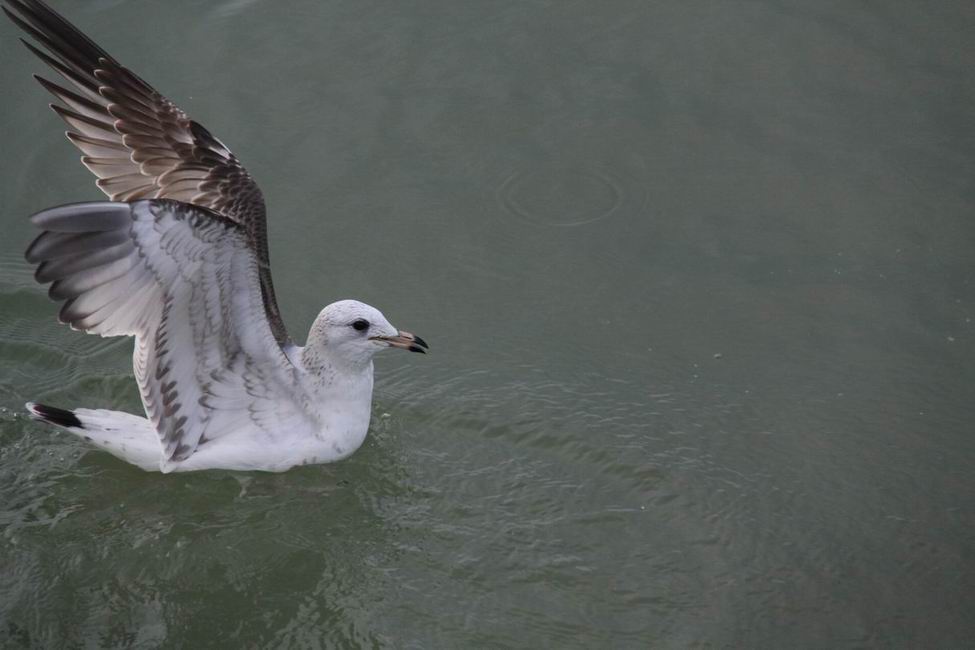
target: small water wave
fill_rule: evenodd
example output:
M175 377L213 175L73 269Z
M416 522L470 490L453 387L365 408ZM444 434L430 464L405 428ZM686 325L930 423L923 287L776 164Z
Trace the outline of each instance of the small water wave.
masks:
M21 253L8 252L10 253L0 253L0 277L2 281L0 288L5 291L29 289L40 294L44 291L38 285L33 276L33 267L27 263Z
M215 4L211 10L213 14L221 18L229 18L248 11L256 4L262 0L225 0Z
M505 212L522 220L538 225L561 227L576 227L608 219L627 209L639 206L645 201L645 192L633 180L609 167L597 163L571 164L558 162L516 170L502 181L496 191L496 199Z
M82 382L103 383L117 377L120 372L126 375L132 342L122 338L105 338L83 335L57 323L57 305L51 302L36 285L29 290L15 287L8 276L0 287L0 353L9 363L0 380L5 395L21 400L25 397L34 398L75 386ZM91 386L98 392L118 388L106 386Z
M665 477L664 465L674 462L672 457L658 455L662 448L669 449L672 443L662 441L651 429L650 408L666 406L636 401L633 389L624 385L618 393L607 389L607 382L597 376L570 382L514 375L501 382L497 374L478 369L460 370L448 378L438 374L434 383L426 382L424 376L404 368L383 376L379 401L399 404L394 416L400 429L410 428L410 438L422 446L423 431L450 431L457 442L445 445L460 455L447 460L461 464L458 476L470 477L470 445L486 454L515 458L526 456L545 459L546 468L521 468L534 476L533 482L553 480L571 486L590 482L594 474L629 487L630 492L649 498ZM515 468L488 463L475 465L486 471L510 472Z

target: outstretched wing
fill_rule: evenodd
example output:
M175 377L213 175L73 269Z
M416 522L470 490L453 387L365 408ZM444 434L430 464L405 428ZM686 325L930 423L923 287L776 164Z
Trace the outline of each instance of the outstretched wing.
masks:
M64 301L59 317L74 328L104 336L135 335L134 367L146 412L161 437L165 469L189 457L202 443L245 427L267 432L276 419L299 414L293 394L298 381L295 369L275 339L263 311L257 258L240 226L208 210L176 201L155 199L127 203L85 203L44 210L31 218L43 231L30 246L25 257L37 266L35 277L40 283L50 283L49 296Z
M150 198L174 199L206 208L241 226L261 265L260 274L263 301L275 339L285 344L287 335L277 307L269 270L266 230L266 210L262 194L249 173L226 146L138 76L128 70L75 27L40 0L5 0L4 13L47 51L23 41L28 48L66 81L63 86L35 75L38 81L62 103L50 106L69 125L68 139L83 152L82 163L98 177L96 184L111 200L124 202Z

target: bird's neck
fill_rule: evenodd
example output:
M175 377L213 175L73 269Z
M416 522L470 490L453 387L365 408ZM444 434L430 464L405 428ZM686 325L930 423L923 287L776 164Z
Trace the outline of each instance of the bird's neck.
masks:
M345 384L354 385L364 379L368 378L370 386L373 373L373 364L371 358L361 363L353 362L330 355L327 346L309 344L302 349L299 356L301 368L309 379L324 386Z
M346 457L361 445L365 438L370 421L373 384L373 365L371 360L361 364L349 364L330 358L326 349L314 350L306 345L300 356L304 374L307 413L319 422L320 428L317 434L321 443L327 446L327 453L333 455L335 459Z

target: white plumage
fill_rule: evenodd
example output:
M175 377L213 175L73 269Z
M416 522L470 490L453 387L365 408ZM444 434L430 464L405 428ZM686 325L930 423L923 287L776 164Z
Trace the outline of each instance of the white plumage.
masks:
M215 468L278 471L302 464L331 462L348 456L362 444L368 428L373 381L372 354L388 345L421 351L425 344L409 334L397 331L378 310L357 301L340 301L325 308L314 323L306 348L282 347L273 337L263 306L257 260L241 227L204 209L169 199L123 203L99 202L54 208L31 218L44 231L27 250L27 260L38 265L37 275L52 283L50 294L65 301L60 318L74 328L105 336L130 335L135 336L134 371L148 418L104 410L75 409L76 426L59 421L38 404L27 405L35 416L59 424L134 465L166 472Z
M299 464L332 462L346 457L361 445L368 429L373 381L372 355L385 346L423 352L427 346L420 338L396 330L377 309L351 299L331 304L318 315L303 349L293 344L279 315L269 269L264 201L255 183L226 146L39 0L6 0L5 13L48 50L27 46L70 84L73 90L42 79L41 83L63 103L52 107L73 129L68 138L86 154L81 160L98 178L97 185L116 202L81 203L42 211L31 219L43 231L26 252L39 282L50 283L49 296L64 303L59 319L79 330L103 336L135 336L133 366L147 417L103 410L81 409L70 411L34 403L26 405L35 417L68 429L121 458L147 470L182 471L214 468L282 471Z

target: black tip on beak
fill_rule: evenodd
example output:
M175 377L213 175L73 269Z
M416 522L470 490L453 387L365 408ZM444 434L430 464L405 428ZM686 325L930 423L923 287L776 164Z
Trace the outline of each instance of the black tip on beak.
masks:
M372 340L378 340L387 343L390 347L394 347L407 350L418 353L425 353L429 348L428 344L422 339L408 332L400 331L396 336L386 337L373 337Z

